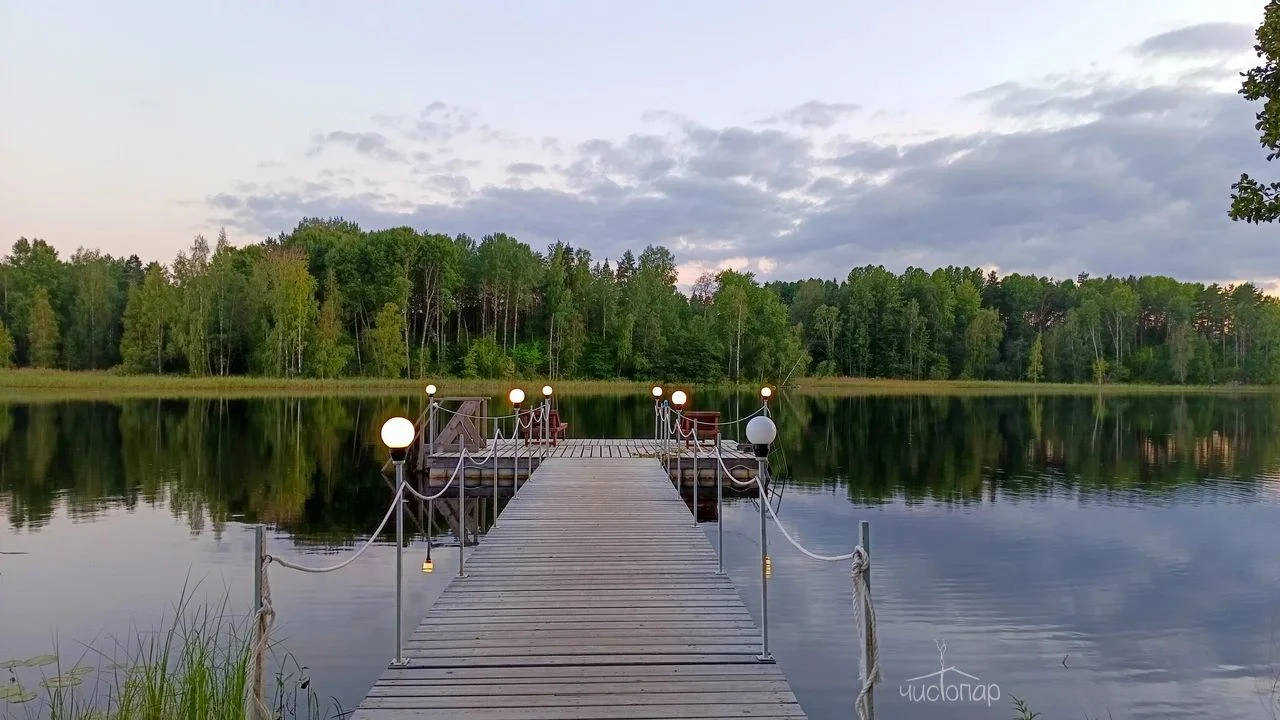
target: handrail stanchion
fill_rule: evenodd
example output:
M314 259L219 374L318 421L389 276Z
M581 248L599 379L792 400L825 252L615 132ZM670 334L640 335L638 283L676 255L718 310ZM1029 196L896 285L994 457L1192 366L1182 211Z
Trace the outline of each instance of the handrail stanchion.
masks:
M458 536L459 541L458 568L458 578L467 578L465 571L465 541L466 537L465 516L465 459L455 471L457 475L458 491L458 521L459 525ZM460 458L465 458L466 451L464 438L459 437L459 452Z
M872 720L874 716L874 682L871 682L873 673L872 667L875 654L874 641L874 629L870 625L872 618L865 612L865 608L859 607L858 611L863 623L862 633L864 641L862 649L861 678L860 686L866 687L866 708L868 720ZM859 523L859 544L869 559L869 521L864 520ZM870 563L868 562L862 572L864 576L866 589L869 597L870 583Z
M493 498L494 506L492 527L496 527L498 523L499 508L499 482L498 459L499 454L498 450L499 440L498 421L495 417L493 421L493 486Z
M760 527L760 563L761 597L762 608L761 615L761 635L762 651L758 658L761 662L772 662L773 659L769 652L768 639L768 595L767 588L768 574L767 569L768 557L766 523L766 504L767 500L764 490L764 478L766 458L757 451L758 475L761 481L759 485Z
M699 479L698 472L698 456L700 452L700 440L698 436L698 421L695 419L693 423L693 438L694 444L693 467L693 486L692 491L693 513L693 526L698 528L698 506L697 508Z
M404 490L405 486L403 450L401 455L394 460L396 475L396 564L395 631L396 651L394 664L401 665L405 663L403 656L402 611L403 565L402 555L403 551L403 526Z
M724 550L722 488L722 455L720 443L721 433L717 429L716 450L717 461L715 470L716 490L717 549L718 553L718 568L716 574L724 575Z

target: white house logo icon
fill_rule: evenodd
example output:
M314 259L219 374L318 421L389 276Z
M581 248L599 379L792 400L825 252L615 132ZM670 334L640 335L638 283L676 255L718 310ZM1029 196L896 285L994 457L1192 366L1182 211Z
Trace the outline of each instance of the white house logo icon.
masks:
M993 683L983 683L979 677L960 670L954 666L948 666L945 660L946 644L934 639L940 655L939 670L928 674L908 679L899 687L900 695L907 698L912 702L985 702L988 707L994 702L999 701L1001 695L999 686ZM953 681L949 685L948 678Z

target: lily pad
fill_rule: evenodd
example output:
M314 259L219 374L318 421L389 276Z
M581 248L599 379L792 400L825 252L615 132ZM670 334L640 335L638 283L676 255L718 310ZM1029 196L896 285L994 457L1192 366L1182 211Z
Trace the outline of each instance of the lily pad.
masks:
M17 659L12 659L10 660L0 661L0 670L9 670L23 665L25 661Z
M78 676L82 678L94 672L95 668L90 665L77 665L64 674L69 675Z
M32 657L24 661L23 665L27 667L41 667L51 665L57 662L57 656L49 654Z
M6 683L4 684L0 684L0 700L6 700L10 697L15 697L25 691L22 686L16 683Z
M39 696L33 692L25 692L6 698L7 702L18 704L29 702L36 699Z
M77 686L82 683L82 677L78 675L61 675L47 678L41 681L40 685L47 689L59 689Z

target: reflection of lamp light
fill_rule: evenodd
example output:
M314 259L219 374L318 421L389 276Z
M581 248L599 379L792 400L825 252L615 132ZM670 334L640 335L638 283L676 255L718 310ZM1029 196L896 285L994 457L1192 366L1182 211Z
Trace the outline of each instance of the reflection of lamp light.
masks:
M770 555L765 555L763 560L764 564L764 571L766 579L772 577L772 561Z
M513 388L509 393L508 398L513 405L518 406L525 400L525 392L519 388Z
M746 430L747 439L755 448L755 453L758 458L762 458L768 456L768 447L776 437L776 426L770 418L763 416L756 416L747 423Z
M683 407L687 400L687 395L684 391L678 390L672 394L671 399L672 403L679 409Z
M663 393L663 389L659 386L654 386L651 391L652 396L656 399L661 397Z

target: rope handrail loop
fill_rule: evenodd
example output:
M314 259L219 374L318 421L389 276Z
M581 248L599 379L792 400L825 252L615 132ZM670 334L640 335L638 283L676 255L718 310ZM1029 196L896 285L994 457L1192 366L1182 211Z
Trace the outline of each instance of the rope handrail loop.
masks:
M373 545L393 515L403 496L403 489L396 492L390 507L381 522L361 548L350 557L338 564L324 567L311 567L291 562L270 554L264 556L264 567L268 564L273 562L290 569L310 573L326 573L339 570L351 564ZM408 487L407 483L401 487ZM264 590L264 598L267 596Z
M713 423L702 420L697 421L700 425L720 427L726 427L747 421L767 410L766 406L762 406L753 412L735 419L723 422ZM667 407L668 412L678 417L677 421L687 419L684 411L678 409L674 409Z

